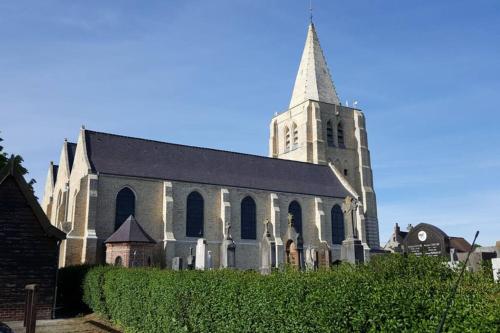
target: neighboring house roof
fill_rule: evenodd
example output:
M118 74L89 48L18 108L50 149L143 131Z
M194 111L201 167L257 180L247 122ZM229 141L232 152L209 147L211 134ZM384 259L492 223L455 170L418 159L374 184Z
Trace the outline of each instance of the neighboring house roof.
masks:
M149 236L143 229L134 217L135 216L131 215L127 219L104 243L156 243L154 239Z
M77 144L75 143L67 142L68 159L69 163L69 168L70 172L71 172L74 161L76 150Z
M469 252L471 249L471 244L463 238L461 237L450 237L449 240L449 244L450 248L454 248L459 252Z
M93 172L108 174L207 184L264 190L268 191L292 193L341 198L345 198L349 193L328 166L218 150L147 140L85 130L85 139L88 156Z
M14 159L12 156L8 163L4 168L0 170L0 187L9 177L13 178L18 187L25 198L27 203L30 207L45 233L50 237L53 237L57 239L62 240L66 238L66 234L62 231L52 225L46 215L43 211L35 197L32 191L29 187L24 178L16 169L14 163Z

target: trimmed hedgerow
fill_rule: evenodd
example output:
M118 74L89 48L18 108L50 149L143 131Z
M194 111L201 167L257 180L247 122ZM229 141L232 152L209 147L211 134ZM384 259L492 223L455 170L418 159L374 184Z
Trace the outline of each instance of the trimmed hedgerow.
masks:
M369 264L360 266L342 265L331 270L303 273L292 271L276 272L268 276L263 276L257 273L226 270L208 271L184 271L178 272L155 269L132 269L105 267L94 268L87 274L84 287L85 301L94 311L107 316L130 332L335 332L427 332L435 330L445 306L447 298L458 273L451 270L437 258L422 258L393 255L374 258ZM495 284L488 274L466 272L445 325L447 332L491 332L500 327L500 284Z

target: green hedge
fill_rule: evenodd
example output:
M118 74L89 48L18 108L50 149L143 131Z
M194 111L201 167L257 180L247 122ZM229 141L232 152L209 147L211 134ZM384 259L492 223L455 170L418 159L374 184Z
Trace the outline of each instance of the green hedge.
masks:
M268 276L262 276L258 273L223 270L202 272L198 271L185 271L177 272L154 269L133 269L102 267L91 269L85 280L85 301L94 311L107 316L130 332L345 332L434 332L452 286L458 274L447 268L439 259L410 257L393 255L375 258L367 265L359 266L341 265L331 270L306 273L290 271L274 273ZM493 282L490 276L480 273L466 273L447 320L446 329L450 332L492 332L500 326L500 285Z

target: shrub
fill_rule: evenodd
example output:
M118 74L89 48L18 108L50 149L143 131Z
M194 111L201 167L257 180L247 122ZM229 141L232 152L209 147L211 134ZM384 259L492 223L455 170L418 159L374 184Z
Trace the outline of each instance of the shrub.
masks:
M90 270L86 275L83 282L83 302L90 308L95 312L99 313L103 315L107 315L107 310L104 295L104 274L108 271L110 271L117 268L110 266L97 266Z
M95 268L88 273L85 282L85 300L94 311L105 315L131 332L294 332L427 332L435 330L445 306L449 293L458 273L450 269L438 258L422 258L391 255L374 258L368 265L354 266L344 264L330 270L302 273L293 271L277 272L265 277L257 273L227 270L207 271L184 271L178 272L155 269ZM447 317L446 328L449 332L490 332L500 326L500 284L495 284L487 274L467 272L455 298L454 304Z

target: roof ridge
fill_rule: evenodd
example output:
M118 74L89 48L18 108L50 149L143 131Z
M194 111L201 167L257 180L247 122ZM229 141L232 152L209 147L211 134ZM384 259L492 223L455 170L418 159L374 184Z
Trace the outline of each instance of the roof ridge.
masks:
M307 162L291 160L269 157L265 156L246 153L231 151L227 150L204 147L175 143L156 140L143 138L111 133L97 131L86 129L84 130L87 132L101 134L118 137L144 141L162 144L193 148L203 150L207 150L226 153L248 156L261 158L263 159L283 162L288 163L297 163L319 167L328 167L327 165L317 164Z

